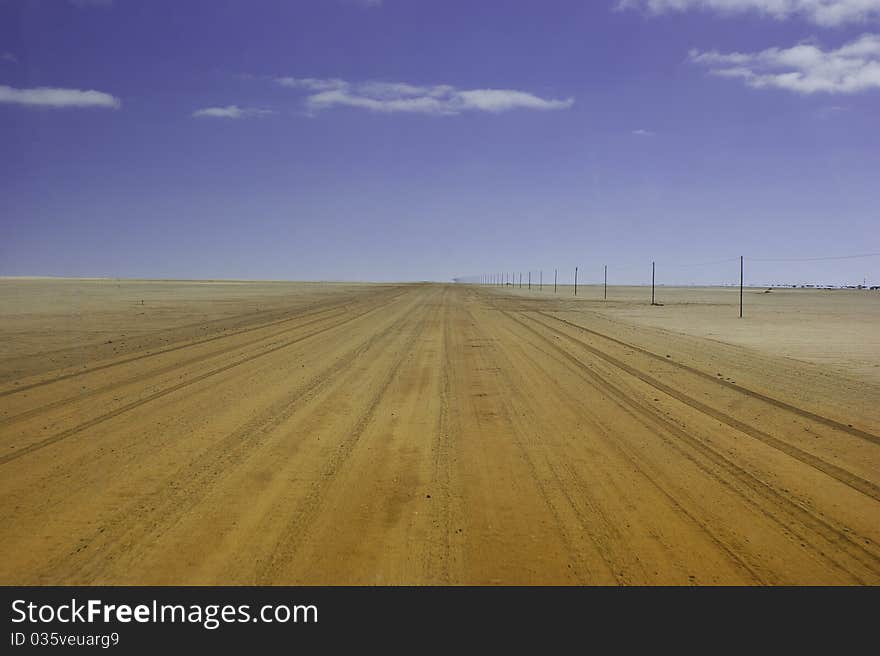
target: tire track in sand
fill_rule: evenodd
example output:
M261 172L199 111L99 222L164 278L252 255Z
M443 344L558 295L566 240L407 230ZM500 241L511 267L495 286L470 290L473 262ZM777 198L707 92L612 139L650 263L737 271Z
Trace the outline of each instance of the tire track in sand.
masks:
M532 469L540 479L539 468L534 459L538 453L544 453L543 465L550 472L552 484L560 492L583 530L589 537L617 584L624 585L646 581L647 577L638 555L630 550L618 529L619 518L611 516L595 501L581 484L571 491L559 471L560 466L569 473L568 480L576 482L581 478L563 457L556 464L546 451L534 447L522 428L516 426L517 443L524 457L532 461ZM592 420L588 420L607 446L652 486L673 508L702 532L736 570L747 580L760 581L761 575L721 538L718 533L701 520L645 470L617 440L609 439L606 431ZM526 411L532 404L510 372L514 370L514 362L499 352L504 364L497 368L507 382L507 394L510 398L508 412L525 417ZM549 387L558 390L557 398L569 397L569 393L547 369L537 367ZM569 403L576 415L584 419L578 402L570 399ZM581 509L581 504L586 505L588 513Z
M222 438L207 451L185 465L186 475L176 471L166 477L165 481L156 485L156 489L162 491L160 497L139 498L116 513L113 519L103 521L100 529L80 541L75 550L48 563L46 571L61 571L69 567L71 559L78 558L75 581L79 583L93 581L101 576L108 559L114 561L127 550L128 545L138 542L155 542L172 530L179 519L196 507L208 492L260 450L270 433L284 424L333 384L362 358L372 352L380 342L388 340L407 320L405 312L389 324L346 351L331 365L315 373L304 383ZM147 536L137 536L145 526L152 527ZM186 486L171 486L171 481L186 480ZM87 550L89 555L85 561L79 555Z
M329 326L316 330L260 352L254 355L250 355L207 372L124 405L117 409L99 416L51 436L25 446L13 452L0 456L0 465L13 461L75 435L139 407L246 363L265 357L303 341L340 327L360 318L376 312L394 301L390 301L381 306L372 308Z
M560 318L543 311L535 311L535 313L579 329L587 333L643 354L663 363L672 365L711 382L726 387L739 393L764 402L776 407L793 413L802 417L825 425L875 444L880 444L880 437L869 432L818 414L756 391L719 378L693 367L655 353L651 351L617 339L568 320Z
M619 369L700 412L774 448L820 471L846 485L880 502L880 486L864 479L848 471L767 433L703 403L645 373L609 354L531 317L526 316L546 329L570 341Z
M377 388L372 392L369 404L360 414L348 434L334 452L303 499L291 511L284 530L279 538L273 551L257 572L256 585L264 585L276 581L286 579L281 574L285 567L297 554L308 532L321 510L323 498L326 492L335 481L338 474L359 442L361 437L372 421L379 406L412 347L421 336L427 327L424 305L419 310L421 316L411 319L415 327L400 347L391 366Z
M139 354L66 374L24 385L0 391L0 398L32 390L119 366L170 353L199 346L221 340L235 337L276 325L326 312L358 302L360 298L353 301L349 300L337 301L326 304L316 304L307 308L310 312L280 319L211 337L197 340L158 350ZM181 328L195 327L219 322L232 320L248 316L243 314L202 324L189 324ZM394 298L405 293L405 291L395 293ZM374 292L378 296L388 291Z
M880 556L869 550L832 520L817 515L797 501L787 496L768 483L693 436L655 410L637 403L628 393L598 375L577 358L536 329L506 312L509 318L542 339L554 351L560 354L582 373L585 378L602 389L624 407L647 421L646 426L658 425L729 475L745 488L734 487L753 508L773 521L804 543L812 544L816 554L834 568L859 583L865 584L867 580L861 575L854 572L820 547L815 546L815 539L808 538L804 533L805 528L841 550L841 552L863 567L876 580L880 575ZM669 439L668 444L690 459L707 474L727 486L731 486L731 481L719 478L718 474L690 454L681 449L681 445ZM765 503L758 503L751 495L761 497ZM774 510L783 512L784 516L777 515ZM533 320L534 324L544 326L541 322Z

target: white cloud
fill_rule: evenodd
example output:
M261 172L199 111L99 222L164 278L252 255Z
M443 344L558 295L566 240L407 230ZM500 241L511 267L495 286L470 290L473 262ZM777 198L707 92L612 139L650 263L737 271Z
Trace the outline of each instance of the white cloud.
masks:
M866 34L835 50L824 51L815 45L804 43L787 49L773 48L754 53L729 53L690 51L689 56L691 62L709 67L712 74L720 76L741 79L749 86L755 88L778 88L805 94L821 92L830 93L853 93L880 87L880 35Z
M545 99L523 91L500 89L483 89L461 90L449 85L421 86L403 83L369 81L360 83L352 83L336 78L327 79L286 77L275 79L276 83L282 86L308 91L305 100L307 110L312 113L338 106L345 106L386 113L406 112L439 115L453 115L468 111L478 111L496 113L516 109L549 110L567 109L573 105L574 99Z
M712 11L727 15L755 12L777 19L802 18L821 26L834 26L880 18L880 0L618 0L617 7L623 9L633 8L641 9L653 14L694 9Z
M214 107L204 108L197 110L192 113L192 117L202 118L206 117L211 118L222 118L237 119L253 117L260 117L276 113L271 110L252 108L241 108L235 105L230 105L225 107Z
M345 88L349 84L343 80L337 79L299 78L285 77L275 79L276 83L282 86L293 88L300 88L312 91L322 91Z
M638 136L653 136L655 133L652 131L644 129L636 129L631 131L632 134Z
M824 120L829 119L844 114L849 111L849 108L845 106L835 105L820 107L815 112L815 116Z
M473 109L492 112L500 112L518 108L541 110L567 109L573 105L573 99L560 100L552 99L543 99L527 92L511 90L485 89L462 91L455 92L456 99L461 101L465 109Z
M0 53L0 61L3 61L13 63L18 63L18 58L12 53L6 52L2 52L4 53Z
M121 101L116 97L106 93L93 90L84 90L46 87L28 88L21 89L0 85L0 103L8 103L29 106L55 108L109 108L116 109L121 106Z

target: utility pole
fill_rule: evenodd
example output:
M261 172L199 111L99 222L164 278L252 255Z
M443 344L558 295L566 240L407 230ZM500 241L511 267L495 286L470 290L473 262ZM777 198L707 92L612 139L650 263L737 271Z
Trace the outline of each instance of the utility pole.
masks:
M739 318L743 318L743 268L744 270L743 261L743 256L740 256L740 299Z
M528 275L528 289L531 290L531 273L529 270Z
M652 279L651 306L655 305L655 262L652 261Z
M574 294L576 297L577 293L577 284L578 268L576 265L575 269L574 278Z
M557 283L558 273L558 269L554 269L554 293L558 292L557 291Z
M543 291L543 274L542 269L539 273L539 291Z
M607 265L604 265L604 299L602 300L607 300Z

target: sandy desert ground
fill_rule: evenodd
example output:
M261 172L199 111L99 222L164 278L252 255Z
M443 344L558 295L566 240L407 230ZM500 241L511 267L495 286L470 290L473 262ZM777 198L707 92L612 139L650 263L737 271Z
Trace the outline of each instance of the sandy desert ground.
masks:
M609 302L601 301L600 287L543 292L460 285L385 285L5 279L0 288L0 584L878 584L880 576L880 294L854 291L746 290L746 317L739 321L732 289L659 289L660 308L647 305L645 288L609 288Z

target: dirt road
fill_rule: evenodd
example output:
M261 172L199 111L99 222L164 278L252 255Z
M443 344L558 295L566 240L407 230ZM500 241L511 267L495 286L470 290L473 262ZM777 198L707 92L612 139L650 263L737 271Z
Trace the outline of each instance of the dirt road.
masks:
M87 358L50 371L46 354L16 360L16 374L0 384L0 578L2 584L540 584L880 584L880 417L878 388L830 370L719 342L626 323L552 300L469 286L402 285L369 287L309 298L290 310L278 305L247 323L235 316L219 320L210 333L177 332L171 341L115 352L83 350Z

